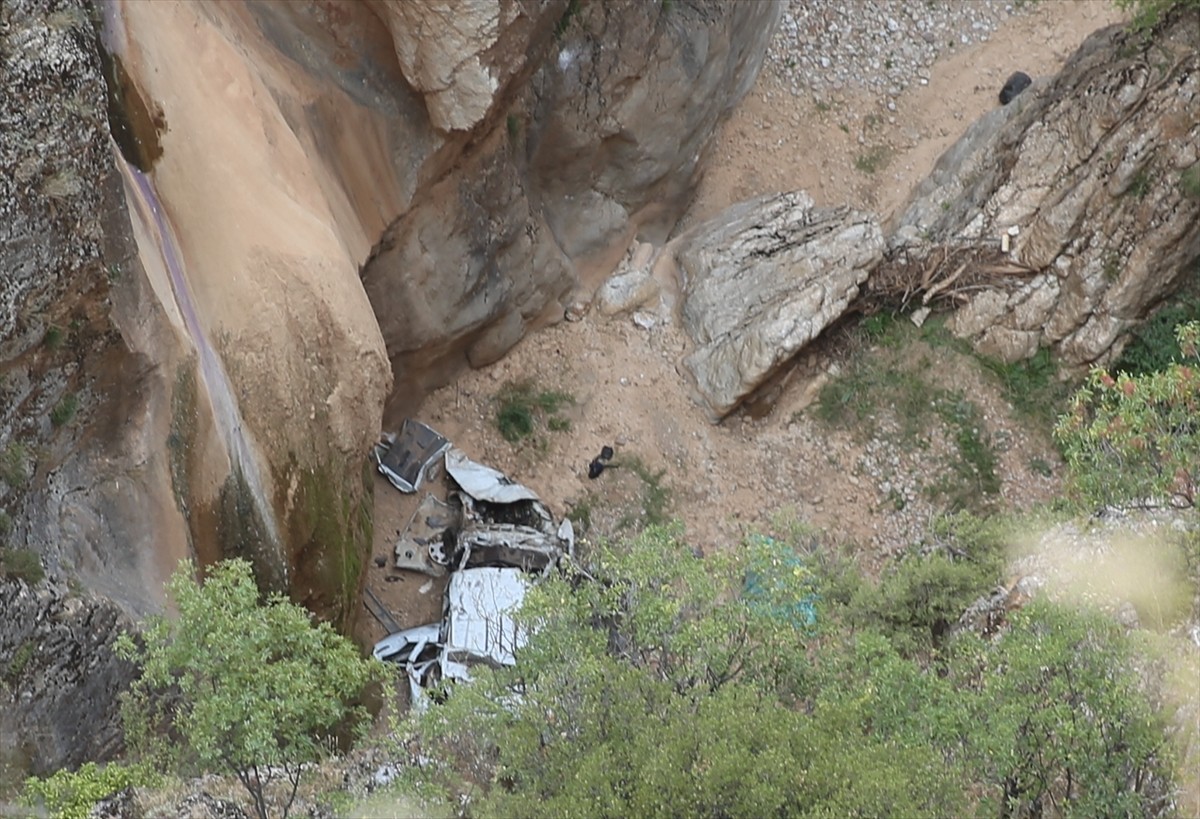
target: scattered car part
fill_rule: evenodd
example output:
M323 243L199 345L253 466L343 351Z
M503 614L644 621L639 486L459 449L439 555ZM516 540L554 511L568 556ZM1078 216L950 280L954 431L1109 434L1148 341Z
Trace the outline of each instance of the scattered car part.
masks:
M426 699L424 693L426 688L435 683L441 674L440 664L444 646L440 643L441 623L431 623L391 634L376 644L373 650L373 656L380 661L395 663L403 668L408 679L412 704L416 707L423 707Z
M373 616L391 633L395 633L400 631L399 626L384 605L369 587L364 589L364 605Z
M399 434L383 440L372 449L372 458L378 469L395 488L406 493L414 493L427 481L434 480L438 477L439 461L451 446L447 439L428 426L411 418L404 421Z
M540 501L536 493L524 486L515 482L499 471L471 460L460 450L451 448L446 454L445 461L447 472L466 494L478 501L484 501L499 504L510 504L521 500Z
M395 545L395 567L418 572L438 578L445 575L447 562L443 547L445 532L458 523L458 514L452 507L431 494L427 494L422 500Z

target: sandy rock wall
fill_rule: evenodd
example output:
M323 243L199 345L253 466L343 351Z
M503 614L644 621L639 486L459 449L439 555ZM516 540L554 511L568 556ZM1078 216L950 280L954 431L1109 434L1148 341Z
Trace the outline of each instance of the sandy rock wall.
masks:
M1039 346L1051 346L1070 366L1102 362L1119 352L1125 333L1174 291L1200 255L1200 14L1194 9L1168 19L1151 40L1113 28L1093 34L1054 79L1031 87L1011 104L976 123L942 159L897 221L891 244L908 252L937 254L947 245L973 244L1000 247L1003 234L1010 233L1011 259L1025 270L972 296L953 319L952 328L986 353L1010 362L1033 355Z

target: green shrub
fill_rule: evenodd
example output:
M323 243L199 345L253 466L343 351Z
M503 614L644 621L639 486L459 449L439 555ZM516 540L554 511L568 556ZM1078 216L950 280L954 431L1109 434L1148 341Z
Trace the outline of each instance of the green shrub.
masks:
M28 454L26 447L18 442L12 442L0 454L0 478L11 487L16 488L24 487L29 478L27 458Z
M36 650L33 641L27 639L15 651L3 675L4 679L11 683L18 680L32 658Z
M1163 370L1180 359L1182 353L1177 338L1177 328L1186 323L1200 320L1200 295L1192 295L1159 310L1131 334L1131 339L1112 369L1118 372L1125 372L1135 376Z
M1200 164L1196 164L1183 171L1180 177L1180 187L1184 196L1193 200L1200 200Z
M1073 488L1083 500L1096 505L1169 502L1176 505L1195 506L1200 473L1200 374L1199 370L1200 321L1177 327L1177 338L1184 358L1164 369L1135 376L1122 372L1115 378L1103 369L1094 369L1084 386L1074 395L1068 412L1061 417L1055 431L1070 471Z
M1051 425L1064 405L1069 389L1058 377L1058 366L1049 349L1042 347L1032 358L1012 363L1006 363L988 356L976 355L980 363L998 379L1006 399L1019 415Z
M61 770L46 778L31 777L26 781L20 801L31 808L41 807L54 819L84 819L98 802L129 787L155 786L162 779L146 766L109 764L101 768L93 762L87 762L76 771Z
M28 549L2 548L0 552L0 570L3 574L23 580L30 585L35 585L44 579L45 573L38 553Z
M67 425L74 419L79 407L79 401L76 393L69 393L62 398L54 407L51 411L50 416L51 423L56 427L61 427Z
M267 819L270 789L282 784L282 816L286 819L303 773L329 750L338 731L360 736L366 725L364 709L355 704L368 683L382 678L385 670L376 660L362 659L355 645L326 623L314 624L308 611L275 593L262 598L247 560L234 559L208 566L203 584L196 580L194 565L185 561L173 575L167 587L178 612L177 619L153 618L143 633L144 647L140 648L125 634L117 642L117 654L138 663L144 671L127 698L125 713L136 737L146 737L160 715L150 709L154 693L174 688L179 696L168 718L178 745L185 746L204 770L235 775L251 796L258 819Z
M505 384L496 396L497 409L495 423L502 436L511 443L517 443L533 435L540 421L544 419L549 429L559 431L570 429L569 420L556 415L564 407L574 404L574 397L564 392L540 389L529 380Z
M64 339L64 333L63 329L55 325L50 325L46 330L43 338L43 342L47 348L53 351L57 350L62 346Z

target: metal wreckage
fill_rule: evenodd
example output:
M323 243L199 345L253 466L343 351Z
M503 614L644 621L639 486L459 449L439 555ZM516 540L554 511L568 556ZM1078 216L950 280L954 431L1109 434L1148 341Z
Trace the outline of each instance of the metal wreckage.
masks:
M398 490L412 494L431 486L396 542L394 567L448 579L440 621L398 631L376 600L371 609L393 632L373 646L375 658L402 666L408 679L414 707L426 707L430 692L443 680L468 681L472 666L513 666L516 652L527 642L528 632L513 618L532 582L556 569L564 556L574 557L575 537L570 519L556 523L548 508L533 491L492 468L471 460L441 435L423 423L408 418L398 434L377 444L371 455L379 470Z

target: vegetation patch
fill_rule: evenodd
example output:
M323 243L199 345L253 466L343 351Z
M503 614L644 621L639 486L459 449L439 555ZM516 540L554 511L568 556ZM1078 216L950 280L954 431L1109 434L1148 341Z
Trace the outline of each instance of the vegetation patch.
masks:
M1200 200L1200 162L1190 167L1182 172L1180 178L1180 188L1184 196L1193 200Z
M31 808L39 808L55 819L85 819L97 803L129 787L155 786L163 779L147 765L124 765L112 763L102 767L93 762L87 762L76 771L63 769L46 778L33 777L27 780L21 796L21 803Z
M22 580L31 586L41 582L46 577L39 553L29 549L0 547L0 572L7 576Z
M54 406L50 413L50 420L54 427L62 427L71 423L74 419L79 408L79 400L76 393L68 393Z
M761 536L699 558L676 527L652 528L634 538L597 548L587 562L588 581L552 576L531 591L521 616L537 625L516 669L481 669L470 686L459 686L444 704L413 716L403 729L404 749L442 763L412 769L419 792L439 792L470 816L713 816L1031 816L1050 803L1064 815L1144 815L1172 788L1167 738L1138 682L1136 646L1115 623L1101 616L1036 603L1013 615L1004 634L992 640L944 629L996 574L988 556L910 555L880 582L881 596L844 591L867 583L851 569L831 577L820 557L790 543ZM816 623L791 615L815 604Z
M12 442L0 452L0 479L13 488L23 488L30 477L28 459L28 451L24 444L17 442Z
M667 524L671 498L671 490L664 482L666 469L655 471L648 467L642 459L636 455L622 458L618 466L623 466L635 474L643 485L641 496L641 526L661 526Z
M144 671L126 702L127 734L141 741L132 743L149 761L189 759L202 770L236 776L251 797L256 816L281 815L286 819L305 771L336 746L335 735L348 725L351 736L360 737L367 724L363 710L354 704L366 685L383 677L383 667L374 660L361 658L356 646L326 623L314 624L309 612L278 594L260 595L249 562L233 559L210 567L202 584L195 579L195 568L189 561L181 565L167 586L179 617L151 619L139 646L126 634L117 641L117 654L138 664ZM173 687L178 692L164 711L149 704L164 701L157 695ZM164 723L172 729L170 734L145 730Z
M35 652L35 646L32 640L27 639L19 645L14 652L3 677L10 685L16 682L21 676Z
M873 174L885 168L891 160L891 152L887 147L879 146L871 149L855 157L854 164L855 168L865 174Z
M558 414L565 408L575 403L574 397L570 393L542 389L536 386L531 379L505 384L495 398L496 405L495 424L502 436L508 441L515 444L534 437L539 427L543 425L554 431L570 429L570 420Z
M1162 371L1181 359L1182 353L1177 337L1177 328L1187 322L1200 321L1200 293L1192 292L1157 312L1131 334L1131 339L1112 369L1117 372L1123 372L1136 376Z
M885 416L893 420L895 429L887 434L907 450L930 450L934 436L944 431L954 445L954 454L946 459L938 479L925 489L933 497L942 499L948 510L971 509L983 511L1000 490L996 456L980 408L961 392L932 384L925 375L933 368L933 359L916 345L924 341L926 351L938 346L949 348L950 354L967 354L960 348L966 345L936 327L918 329L901 317L888 313L881 313L863 320L854 331L853 350L842 374L828 382L820 393L814 410L817 418L832 425L858 428L868 436L879 434Z
M998 379L1005 398L1018 415L1037 422L1044 428L1049 427L1064 407L1069 393L1069 386L1059 378L1058 366L1049 349L1041 347L1032 358L1012 363L1006 363L996 359L976 354L976 358L984 368Z
M1096 369L1072 399L1069 411L1060 418L1055 434L1063 450L1077 498L1095 506L1164 505L1195 507L1200 487L1200 357L1200 321L1177 326L1176 337L1182 357L1164 369L1137 375L1119 372L1115 378L1105 370Z

